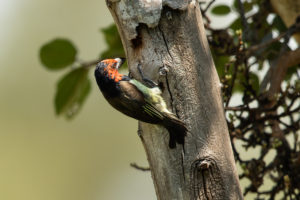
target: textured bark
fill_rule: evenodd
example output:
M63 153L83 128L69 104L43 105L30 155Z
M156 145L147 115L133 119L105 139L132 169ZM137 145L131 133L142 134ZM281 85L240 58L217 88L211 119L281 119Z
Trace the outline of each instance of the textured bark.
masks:
M167 102L170 109L187 124L189 130L184 147L178 144L176 149L168 149L168 132L161 126L139 122L139 132L146 151L158 199L176 199L180 200L195 199L242 199L241 192L223 109L220 91L220 83L214 65L207 41L198 2L186 0L154 0L150 1L144 0L107 0L107 4L118 27L126 53L131 74L137 79L142 79L136 69L138 63L142 64L145 75L160 84L163 92L163 96Z

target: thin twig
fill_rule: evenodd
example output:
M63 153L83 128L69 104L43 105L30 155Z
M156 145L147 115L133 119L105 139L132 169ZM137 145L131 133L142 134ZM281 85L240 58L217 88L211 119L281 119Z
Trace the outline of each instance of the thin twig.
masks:
M230 106L226 107L225 106L224 110L235 111L241 111L245 110L245 107L228 107Z
M139 166L135 163L130 163L130 166L138 170L143 171L150 171L150 167L143 167Z
M263 49L268 46L275 42L276 42L283 38L287 36L290 36L299 31L300 31L298 26L299 25L295 24L291 26L286 32L282 33L278 36L265 42L255 45L251 46L246 52L246 57L248 57L252 55L252 53L258 50Z
M84 62L80 63L82 67L87 68L91 67L99 63L100 61L101 63L101 59L96 59L98 60L87 61L89 62Z
M215 1L216 0L213 0L209 2L207 6L202 12L202 13L206 13L207 11L210 7Z
M243 31L243 41L245 41L249 39L248 36L249 31L248 31L249 29L246 17L245 18L245 13L243 5L241 1L242 0L238 0L238 4L240 16L242 21Z

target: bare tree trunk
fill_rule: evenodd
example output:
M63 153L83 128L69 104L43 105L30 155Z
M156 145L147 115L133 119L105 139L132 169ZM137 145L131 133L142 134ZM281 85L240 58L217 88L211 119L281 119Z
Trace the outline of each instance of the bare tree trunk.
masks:
M163 96L168 103L169 109L176 113L179 118L185 121L189 130L184 147L178 144L176 149L168 149L168 132L163 127L139 122L139 132L146 151L158 199L176 200L199 199L242 199L241 192L223 109L220 91L220 83L214 65L207 41L198 2L193 0L107 0L107 4L118 27L127 56L131 72L136 79L141 79L136 68L138 63L142 64L145 75L162 85Z

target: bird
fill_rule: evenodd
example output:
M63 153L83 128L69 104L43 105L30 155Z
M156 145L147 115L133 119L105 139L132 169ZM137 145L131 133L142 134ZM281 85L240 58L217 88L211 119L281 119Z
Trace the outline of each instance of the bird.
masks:
M141 64L138 64L137 68L141 76L144 83L132 78L128 75L120 74L118 70L126 60L125 58L116 58L112 59L107 59L103 60L96 65L94 74L98 86L103 95L110 105L122 113L128 116L146 123L161 125L167 129L169 133L169 147L172 149L176 148L176 144L184 145L186 135L188 130L184 122L178 118L175 114L169 111L165 101L161 95L161 90L155 82L145 77L141 69Z

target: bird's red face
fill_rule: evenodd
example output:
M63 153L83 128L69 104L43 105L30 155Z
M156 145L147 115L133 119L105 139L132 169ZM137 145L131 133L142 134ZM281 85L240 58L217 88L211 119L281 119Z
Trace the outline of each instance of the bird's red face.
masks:
M118 81L122 80L123 75L118 72L119 67L123 64L124 60L125 59L118 58L114 59L107 59L100 62L105 66L104 69L104 70L107 74L108 78L109 78L115 81L116 82L120 82Z

